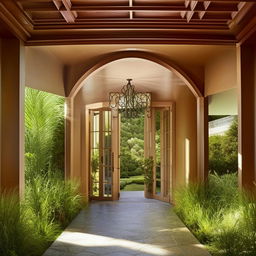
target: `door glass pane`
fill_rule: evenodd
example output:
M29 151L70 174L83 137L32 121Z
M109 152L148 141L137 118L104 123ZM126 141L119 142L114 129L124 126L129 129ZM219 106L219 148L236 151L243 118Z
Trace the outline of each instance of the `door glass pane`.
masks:
M103 145L104 148L110 148L111 146L111 138L112 140L111 136L111 132L104 132Z
M155 113L155 169L156 167L155 176L155 192L156 194L160 194L161 192L161 138L160 134L161 136L160 130L161 132L161 114L160 110L156 110Z
M99 196L99 191L100 173L100 160L99 149L91 149L91 177L92 191L91 191L93 196Z
M104 131L110 131L111 129L111 112L109 111L104 111Z
M111 149L104 149L103 154L103 165L106 166L111 166Z
M111 197L112 195L112 158L111 160L112 154L112 150L111 146L112 142L111 123L111 111L103 111L103 120L104 118L103 125L103 150L102 148L103 156L103 170L102 168L103 174L103 196L106 197Z
M91 195L98 197L100 194L100 148L99 150L100 144L99 146L100 140L100 112L98 111L91 111L91 123L90 130L91 128L90 134L91 138L90 149L90 155L91 159L90 160L91 180Z
M104 169L104 182L103 189L104 189L103 193L105 197L111 197L112 195L112 170L111 166L105 166Z
M93 188L92 186L93 192L92 190L93 193L91 194L95 197L98 197L99 195L99 183L93 183Z
M163 190L162 188L163 193L163 197L168 197L169 193L170 175L170 111L168 110L164 110L163 113L163 137L162 150L163 154L162 159L163 177Z
M99 148L99 132L95 131L97 132L92 132L91 134L92 142L91 145L92 143L92 148Z
M94 197L99 197L99 198L112 196L112 161L111 156L112 152L111 143L112 138L111 137L111 111L101 110L93 111L92 109L91 114L90 137L91 138L90 149L90 155L91 189L91 195Z
M95 131L99 131L100 116L100 112L98 111L93 111L93 121L92 119L93 123L92 130Z

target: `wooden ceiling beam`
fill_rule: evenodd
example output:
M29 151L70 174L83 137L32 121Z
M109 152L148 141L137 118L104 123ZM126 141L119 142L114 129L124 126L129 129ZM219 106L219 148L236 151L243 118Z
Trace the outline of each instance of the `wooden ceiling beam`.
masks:
M77 16L77 14L76 12L71 10L72 5L71 0L53 0L53 2L63 17L66 21L68 23L74 23ZM65 9L63 11L62 7L62 5Z
M231 3L248 2L255 2L255 0L212 0L212 2L222 2ZM23 4L34 3L35 1L35 0L14 0L16 2L21 2L22 4L25 3ZM91 3L96 2L97 2L96 0L94 1L84 1L87 6L92 5ZM50 1L48 0L36 0L37 1L35 2L47 3ZM207 2L210 0L196 0L199 2ZM87 2L91 2L89 3L91 4L86 4ZM104 5L103 3L102 5Z
M192 18L195 12L194 11L198 3L198 1L190 1L190 9L192 10L188 11L187 11L186 15L187 23L188 21L189 23Z
M129 0L129 12L130 20L134 19L133 18L133 9L132 11L133 5L133 0Z
M16 16L9 10L5 4L0 2L0 20L4 22L10 29L10 31L20 39L24 41L25 41L31 36L30 32L33 28L32 24L30 24L29 20L20 12L16 10L17 11L17 15ZM9 1L8 4L11 4Z
M200 29L217 30L228 31L228 26L225 24L220 24L209 21L206 21L204 24L192 23L188 26L187 22L178 24L178 26L176 22L169 22L154 24L156 23L147 23L133 22L132 24L129 22L123 22L118 24L108 23L85 23L87 24L80 23L73 27L72 28L72 24L70 24L68 29L72 29L76 28L78 30L96 29L113 28L144 28L148 29L152 28L167 29ZM41 30L58 30L63 29L63 25L61 24L57 24L53 26L49 24L36 24L34 29Z
M239 10L232 12L231 16L233 20L238 13L245 5L247 3L243 2L242 2L237 5L238 8L237 9Z
M129 18L125 19L91 19L77 18L75 24L73 24L74 26L82 22L85 24L108 24L112 23L113 25L117 25L127 23L131 24L136 23L140 23L145 24L149 23L154 24L163 24L167 22L172 22L176 24L176 25L183 24L187 24L187 21L184 19L177 19L179 18L172 19L168 18L159 20L157 19L147 19L133 18L133 19L132 23ZM200 20L199 18L197 19L193 19L190 24L194 24L194 23L203 25L205 23L210 22L218 24L222 24L228 27L227 23L226 25L227 19L213 19L205 18L204 20ZM57 25L61 24L64 25L66 24L63 20L59 19L46 19L42 20L40 19L36 19L34 20L35 24L44 24L48 23L50 25L51 23L53 27L57 24L52 24L53 21L58 23Z
M76 5L72 5L71 10L72 11L82 12L87 11L85 12L94 11L107 11L105 12L112 11L162 11L175 12L188 11L191 9L190 8L183 6L173 6L169 5L163 6L113 6L92 6ZM62 6L59 10L57 10L51 6L42 5L42 6L38 5L38 6L25 7L24 10L28 12L52 12L62 10L64 11L66 9ZM231 6L227 6L221 7L223 6L214 7L210 8L209 11L214 12L234 12L239 11L237 7L233 5L229 5ZM194 12L206 11L205 10L205 8L198 7Z
M211 3L211 1L208 1L203 3L204 9L203 11L199 12L199 18L202 19L203 19L204 15L205 17L206 12L209 7Z
M168 31L165 33L155 33L155 31L140 31L135 33L130 33L126 30L115 34L114 31L110 31L107 33L103 31L99 31L98 33L93 35L90 32L89 34L84 32L80 35L69 34L64 38L60 35L53 34L46 36L45 34L35 35L26 42L26 45L48 45L79 44L198 44L202 45L204 44L211 45L209 44L216 45L218 44L223 45L234 45L237 41L235 37L231 35L227 36L226 35L206 34L196 34L192 35L189 33L187 34L185 33L181 35L174 32L172 33ZM152 33L154 33L155 37L152 37Z
M23 40L32 43L70 43L75 42L94 43L113 43L150 42L165 43L180 42L191 43L197 42L201 43L222 42L234 43L254 29L253 24L246 27L247 23L255 17L256 0L247 0L243 1L233 0L182 0L176 1L154 0L142 1L124 0L89 0L85 1L69 0L0 0L7 8L7 3L11 3L17 7L16 9L11 6L6 9L16 18L18 24L20 23L25 30L22 36ZM0 9L2 13L1 19L3 20L6 16L5 11ZM20 11L24 16L19 15ZM26 16L28 21L24 20Z

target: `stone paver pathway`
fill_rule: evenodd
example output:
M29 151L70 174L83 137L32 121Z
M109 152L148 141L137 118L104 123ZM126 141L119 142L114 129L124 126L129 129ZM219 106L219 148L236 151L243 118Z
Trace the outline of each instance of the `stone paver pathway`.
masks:
M143 198L143 192L121 192L121 200L112 202L92 202L89 207L82 211L58 238L44 254L44 256L143 256L210 256L210 255L184 225L176 215L169 204L155 200Z

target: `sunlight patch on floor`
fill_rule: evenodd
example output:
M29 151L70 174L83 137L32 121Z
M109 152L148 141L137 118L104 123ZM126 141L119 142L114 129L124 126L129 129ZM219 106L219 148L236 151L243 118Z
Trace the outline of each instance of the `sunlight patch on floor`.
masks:
M149 253L153 255L163 256L168 255L169 255L169 251L156 245L149 244L136 242L123 239L120 239L104 236L92 234L77 232L72 232L66 231L59 237L58 241L63 243L75 245L83 247L120 247L132 250L136 250L145 253Z

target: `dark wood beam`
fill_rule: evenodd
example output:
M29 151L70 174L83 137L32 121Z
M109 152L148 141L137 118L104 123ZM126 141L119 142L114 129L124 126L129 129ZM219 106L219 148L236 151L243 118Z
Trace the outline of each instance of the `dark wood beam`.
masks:
M180 6L173 6L169 5L163 6L130 6L96 6L76 5L72 5L71 10L81 12L86 11L166 11L170 12L191 11L190 7ZM26 6L25 5L24 10L30 12L44 12L55 11L57 10L51 6L53 5L47 5L43 4L41 5L36 5ZM229 5L231 6L218 6L210 8L209 7L209 11L214 12L233 12L238 11L237 7L233 5ZM196 12L205 11L205 9L200 7L193 10ZM60 10L65 10L64 7L61 7Z
M231 3L248 2L255 2L255 0L213 0L210 2L222 2ZM15 0L13 1L24 3L33 3L34 1L34 0ZM96 2L94 1L86 1L85 4L87 3L87 5L92 5ZM38 2L44 3L49 2L49 0L36 0ZM107 5L103 3L105 2L104 1L100 1L98 0L100 5ZM210 0L196 0L199 2L207 2ZM165 2L162 1L161 2L165 5ZM166 2L166 4L170 3L168 2L170 1Z
M0 18L7 26L13 34L17 36L17 38L22 39L20 40L26 41L31 35L30 33L33 27L32 25L25 15L16 8L16 6L8 6L8 4L12 4L10 2L5 4L7 4L7 7L4 3L0 3ZM16 16L10 11L9 7L15 8L15 10L17 14Z
M71 10L72 5L71 0L53 0L53 2L63 17L66 21L68 23L74 23L77 16L77 14L76 12Z
M155 28L164 29L188 29L192 30L195 29L202 30L206 30L206 29L210 31L215 30L224 31L228 32L229 30L228 25L226 24L220 24L211 22L207 22L201 25L196 22L191 22L188 27L188 24L185 19L183 24L178 24L178 26L176 22L162 22L157 24L148 22L149 23L143 22L123 22L116 24L112 22L97 22L99 23L91 22L83 24L79 24L73 25L71 24L67 27L62 24L49 25L45 24L36 24L35 26L35 30L48 30L50 31L55 30L59 30L64 29L68 31L74 29L78 30L97 29L114 29L112 28L118 29L127 28L131 29L134 28L157 29Z
M58 37L44 37L46 36L38 37L35 36L26 41L26 45L30 46L34 45L56 45L89 44L184 44L217 45L233 45L238 41L233 37L215 37L217 38L209 37L202 37L184 38L173 35L169 35L169 37L158 37L154 38L152 37L142 38L144 37L139 38L135 38L131 37L127 38L118 37L114 38L110 35L107 37L97 37L99 38L87 37L86 36L82 37L74 37L70 36L70 37L66 36L65 38L61 37L57 38Z
M148 28L153 27L157 27L166 26L170 25L175 26L179 29L183 27L189 28L193 26L196 26L201 29L207 30L216 27L220 27L229 30L228 24L227 23L228 19L202 19L204 20L198 19L194 19L188 23L186 19L163 19L160 21L155 20L133 19L131 22L130 19L122 20L115 20L111 19L107 20L101 19L90 19L92 20L84 19L76 19L76 23L70 24L66 24L66 22L62 20L54 20L54 24L52 19L47 20L35 20L34 25L35 29L40 29L44 26L50 29L54 29L56 27L63 29L70 29L68 28L78 29L89 26L87 27L103 28L107 29L109 25L111 28L116 27L116 28L139 27L143 28L145 26Z

